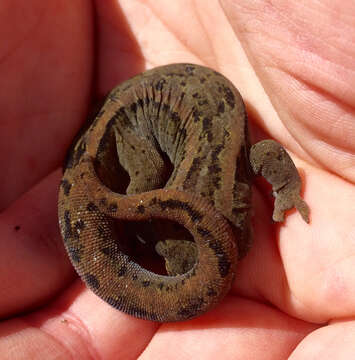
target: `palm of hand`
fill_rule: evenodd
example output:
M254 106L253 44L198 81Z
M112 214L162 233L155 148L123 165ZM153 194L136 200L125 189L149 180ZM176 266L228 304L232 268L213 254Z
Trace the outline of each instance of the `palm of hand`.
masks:
M349 27L346 6L335 16L335 8L300 7L295 3L281 9L267 4L250 8L247 1L223 1L224 9L216 2L181 2L145 1L97 2L97 41L94 55L92 13L86 2L54 8L44 2L24 6L24 14L5 1L3 7L4 20L1 25L8 35L2 46L1 78L4 85L0 98L2 107L1 142L3 157L1 233L0 249L1 313L6 320L1 323L0 350L4 358L34 358L70 357L74 353L76 359L97 358L151 359L214 358L217 354L222 359L250 358L254 359L317 358L347 358L354 353L355 324L354 231L353 223L355 198L354 179L354 88L354 57L346 46L354 36L355 29ZM75 277L64 251L57 226L56 201L60 172L58 168L71 139L85 116L92 91L99 96L124 79L149 67L173 62L194 62L210 66L222 72L234 82L245 98L251 121L290 149L297 166L305 173L305 199L311 208L311 226L305 225L298 214L291 214L279 228L271 224L271 207L266 196L257 187L255 197L254 248L240 264L234 289L219 306L208 314L189 322L161 325L132 318L111 308L85 288ZM40 304L40 310L30 311Z

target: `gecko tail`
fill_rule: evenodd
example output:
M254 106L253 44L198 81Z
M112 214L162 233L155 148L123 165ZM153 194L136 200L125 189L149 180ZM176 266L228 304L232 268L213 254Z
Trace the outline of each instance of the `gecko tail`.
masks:
M238 255L234 232L226 219L204 198L186 192L170 189L159 189L132 195L117 194L106 187L96 175L91 157L86 156L82 160L81 173L75 176L79 186L84 189L83 194L95 210L86 219L87 227L82 230L88 237L81 250L85 256L86 262L75 267L88 286L99 296L115 308L137 317L161 322L187 320L202 314L217 304L228 293L234 278ZM193 237L197 251L196 263L185 273L172 276L162 275L149 271L136 263L120 250L119 239L113 239L112 219L135 221L146 221L152 219L170 220L183 226ZM95 217L100 219L101 229L98 234ZM91 270L89 274L84 267Z

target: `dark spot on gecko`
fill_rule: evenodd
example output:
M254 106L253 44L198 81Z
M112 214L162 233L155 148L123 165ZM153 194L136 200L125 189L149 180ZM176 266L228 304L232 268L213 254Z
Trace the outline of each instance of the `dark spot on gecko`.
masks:
M221 245L214 239L210 239L209 242L209 247L213 250L215 254L218 259L218 264L219 272L222 278L227 276L231 265Z
M137 111L137 105L135 102L131 104L130 109L132 112L136 113Z
M202 128L203 126L203 131L208 132L206 131L210 131L212 125L212 121L211 118L207 117L204 117L203 119Z
M218 259L218 262L219 272L221 276L222 277L226 277L228 275L231 265L231 263L225 258L227 257L223 257L223 258Z
M204 133L207 134L207 140L210 144L213 140L213 135L211 131L212 126L212 122L211 118L207 117L204 117L203 120L202 124L202 128ZM202 138L202 135L199 137Z
M193 75L195 68L194 66L189 66L191 65L185 67L186 74L187 73L189 75Z
M234 95L232 91L229 87L225 86L223 86L224 94L226 100L229 106L233 109L235 106L235 99Z
M170 106L168 104L164 103L162 106L162 111L165 112L169 112L170 110Z
M141 151L143 155L144 153L145 155L146 151L144 149Z
M186 82L185 81L181 81L180 85L184 87L186 86Z
M210 236L211 234L211 232L207 229L203 228L199 226L197 226L197 229L196 227L198 233L203 237Z
M64 213L64 240L67 241L71 238L72 234L71 220L70 216L70 212L67 210L65 210Z
M85 281L88 285L89 287L98 290L100 286L100 284L98 280L95 275L89 274L85 274L83 277Z
M185 179L184 180L183 189L185 190L188 188L190 188L196 184L197 180L197 176L201 167L201 163L203 159L202 159L199 157L195 157L193 160L190 168L186 175ZM194 181L191 181L191 180L194 175Z
M200 111L194 108L192 113L192 117L193 117L195 123L199 121L200 121L200 117L202 114Z
M144 105L144 103L143 99L139 98L137 101L137 104L141 107L145 106Z
M152 100L148 97L150 96L146 96L144 100L145 105L148 106L149 106L149 105L151 101ZM153 106L155 107L156 106L156 102L153 102Z
M187 135L187 131L186 128L182 128L184 129L181 129L179 133L180 139L179 138L180 143L185 141Z
M86 210L87 208L87 211L91 212L98 211L98 207L92 202L89 202L87 205Z
M112 203L108 206L110 207L108 208L110 212L117 212L118 208L117 204L116 203Z
M201 308L204 302L204 300L202 297L198 297L195 299L191 299L187 305L183 307L178 311L178 315L184 317L184 319L188 319L195 316L199 313L201 312Z
M206 79L206 78L201 77L200 80L201 85L202 84L205 83Z
M147 280L148 281L142 281L142 283L141 283L143 287L147 287L150 286L151 282Z
M179 200L169 199L169 200L162 201L164 200L159 200L159 204L162 210L171 209L180 209L184 211L186 211L190 218L193 222L200 221L203 219L203 215L199 212L197 210L193 209L189 203L180 201Z
M192 94L192 97L195 98L200 98L200 94L196 92L197 93Z
M134 145L131 145L131 149L134 150L136 149Z
M106 198L102 198L98 201L101 206L107 206L107 199Z
M161 79L156 83L155 88L156 90L160 91L164 90L163 89L164 84L166 84L166 80L165 79Z
M100 251L105 255L111 257L113 256L113 252L111 247L104 247L106 248L101 248Z
M74 225L75 230L78 231L78 230L80 231L84 229L85 227L85 222L81 219L80 219L76 221Z
M217 108L218 114L221 114L225 112L225 106L224 102L220 102L218 105L218 110Z
M213 176L212 182L215 189L220 189L221 185L221 178L218 176L214 177Z
M70 192L71 186L72 186L70 182L66 179L63 178L61 182L61 186L63 189L64 195L68 196Z
M14 228L15 231L19 231L21 227L18 225L17 224Z
M212 297L217 295L217 292L211 287L209 287L207 291L207 296L208 296Z
M150 206L156 205L158 202L157 198L155 196L149 203Z
M73 262L78 264L80 261L81 260L80 249L76 247L72 246L68 246L67 249L68 253L70 257Z
M127 271L127 269L126 265L122 265L119 269L118 274L119 277L121 277L125 275L126 275Z
M213 164L213 165L208 166L208 169L209 173L213 174L217 174L221 172L222 171L221 167L217 164Z
M98 223L97 230L97 231L100 237L102 238L105 234L105 229L103 225L99 224Z
M199 106L208 105L209 103L207 99L202 99L204 100L199 100L198 103Z
M143 205L139 205L137 208L137 212L141 214L143 214L145 211L145 207Z
M172 120L177 123L181 123L181 119L178 113L176 112L172 112L169 114Z
M224 146L222 144L218 144L214 149L212 152L211 157L213 162L214 161L218 161L218 157L221 151L223 150Z

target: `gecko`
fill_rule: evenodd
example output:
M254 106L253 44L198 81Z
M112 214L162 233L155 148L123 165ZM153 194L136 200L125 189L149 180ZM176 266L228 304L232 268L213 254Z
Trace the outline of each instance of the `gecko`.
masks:
M113 307L130 315L143 319L161 322L184 321L200 315L217 305L230 289L235 275L237 262L245 256L251 246L251 188L253 180L257 175L263 176L272 186L274 198L273 221L283 221L285 211L295 207L305 221L309 222L309 208L300 196L301 180L295 165L283 147L273 140L263 140L251 146L249 139L247 115L241 94L231 82L221 74L205 66L183 63L156 67L121 83L110 92L97 116L73 144L66 161L59 189L58 209L59 225L66 250L75 269L88 288ZM157 270L146 266L132 255L132 246L140 247L144 259L148 250L164 265Z

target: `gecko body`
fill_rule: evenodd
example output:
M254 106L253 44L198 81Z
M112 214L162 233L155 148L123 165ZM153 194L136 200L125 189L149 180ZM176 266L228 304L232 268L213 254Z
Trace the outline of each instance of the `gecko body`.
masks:
M92 123L73 146L65 166L59 193L58 211L60 227L66 249L76 270L88 287L109 304L120 310L137 317L160 322L186 320L202 314L217 304L230 289L235 274L237 261L246 254L250 246L251 183L254 174L261 174L271 182L276 198L273 220L282 221L284 211L295 206L307 222L309 210L299 195L301 184L296 168L284 149L273 140L265 140L250 148L246 113L242 98L232 83L222 75L206 67L189 64L173 64L152 69L124 82L111 91L104 105ZM132 245L132 227L138 243L146 243L165 260L165 270L161 273L152 271L135 261L128 248Z

